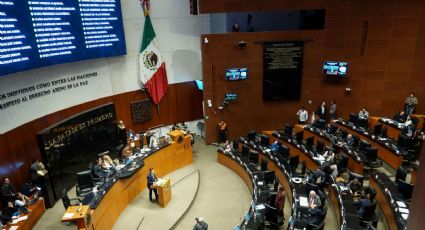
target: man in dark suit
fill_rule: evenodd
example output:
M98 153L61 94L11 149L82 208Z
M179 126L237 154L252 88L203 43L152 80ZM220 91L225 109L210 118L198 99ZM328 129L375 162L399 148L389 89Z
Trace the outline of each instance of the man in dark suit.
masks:
M407 117L407 115L404 110L401 110L400 112L394 115L393 120L398 122L400 123L404 123L406 121Z
M313 208L319 208L321 206L321 202L320 198L316 193L314 190L311 190L309 194L308 208L312 209Z
M358 207L357 214L362 217L365 210L364 210L366 206L371 205L374 201L375 203L376 192L373 188L369 187L370 188L365 189L364 194L365 192L364 198L360 199L358 202Z
M149 198L151 202L157 202L158 200L158 196L157 189L155 185L155 182L158 181L158 180L155 174L154 168L150 168L149 172L147 176L147 186L149 190ZM152 199L152 192L154 192L155 196L155 200Z
M326 104L325 101L322 101L321 105L317 108L316 113L320 118L321 119L326 120L327 112Z
M353 138L352 134L348 134L346 140L347 141L345 141L347 146L353 146L354 144L354 136Z

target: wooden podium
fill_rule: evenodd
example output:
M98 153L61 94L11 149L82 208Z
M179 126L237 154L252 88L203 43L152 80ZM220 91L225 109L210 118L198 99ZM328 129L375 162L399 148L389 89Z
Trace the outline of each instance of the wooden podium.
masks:
M69 206L61 220L63 222L67 222L71 221L76 223L79 230L87 230L92 229L91 226L91 213L90 206L86 205L82 206L80 210L77 210L81 207L79 206Z
M159 205L164 208L168 203L171 199L171 185L170 178L164 178L159 180L159 182L163 182L158 184L157 185L157 190L159 198Z
M180 130L177 129L169 132L168 131L168 135L171 137L172 141L177 142L178 142L179 137L181 137L183 141L184 136L184 132Z

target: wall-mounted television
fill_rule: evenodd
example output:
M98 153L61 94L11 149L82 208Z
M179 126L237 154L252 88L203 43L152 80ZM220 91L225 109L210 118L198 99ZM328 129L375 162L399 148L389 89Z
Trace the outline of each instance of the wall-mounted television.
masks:
M323 74L328 75L343 76L347 75L348 64L349 63L345 62L326 61L325 61L323 65Z
M227 93L226 95L225 93L225 97L224 100L227 101L235 101L237 98L237 94L235 93Z
M203 89L203 81L201 80L195 80L196 84L197 84L197 88L202 91Z
M247 78L247 73L248 69L246 68L230 68L226 69L226 80L232 81L237 80L243 80Z

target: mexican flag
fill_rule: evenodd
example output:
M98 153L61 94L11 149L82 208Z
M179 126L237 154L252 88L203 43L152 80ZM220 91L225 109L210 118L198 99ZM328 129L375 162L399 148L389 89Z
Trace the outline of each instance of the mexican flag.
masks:
M143 36L142 41L139 58L140 66L140 73L141 80L145 87L148 91L152 99L155 104L159 104L162 98L167 91L168 87L168 83L165 64L164 60L159 50L157 40L149 15L146 15L145 20Z

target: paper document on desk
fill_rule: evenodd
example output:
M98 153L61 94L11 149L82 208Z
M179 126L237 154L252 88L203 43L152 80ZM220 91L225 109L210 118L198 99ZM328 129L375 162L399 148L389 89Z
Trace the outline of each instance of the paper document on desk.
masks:
M64 219L69 219L73 217L74 215L74 213L65 213L63 216Z
M400 201L396 201L397 205L402 208L406 208L406 206L404 202Z
M408 216L408 214L403 213L401 214L403 219L406 220L407 220Z
M405 208L399 208L399 210L402 214L403 213L409 214L409 210Z
M347 186L339 186L339 187L342 192L347 191L349 190Z
M299 199L300 206L307 207L308 205L308 198L304 196L300 196Z
M28 219L28 216L26 215L24 216L22 216L17 219L18 222L21 221Z
M157 180L156 185L158 186L162 186L166 181L167 180L161 178Z

